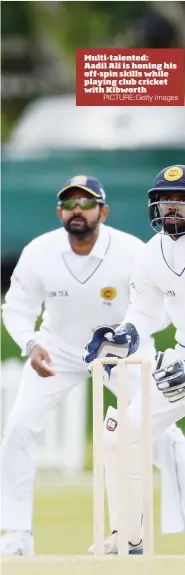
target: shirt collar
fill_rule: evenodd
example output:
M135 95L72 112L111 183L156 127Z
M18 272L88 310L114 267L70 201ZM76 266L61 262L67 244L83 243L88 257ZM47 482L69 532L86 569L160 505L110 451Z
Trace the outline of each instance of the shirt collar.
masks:
M169 246L171 249L175 249L177 252L177 244L179 249L179 246L183 246L184 248L185 240L185 235L180 235L178 239L179 240L174 241L171 237L170 235L166 234L161 234L162 240L163 245ZM175 248L173 247L176 246Z
M102 224L100 224L99 233L98 237L91 251L91 254L89 255L96 257L100 259L104 259L110 240L110 235L106 226Z
M98 237L89 255L89 256L93 256L99 259L104 259L110 240L110 235L108 231L108 228L102 224L100 224L99 233ZM61 252L64 253L68 253L73 251L70 244L68 237L68 234L64 228L62 228L61 233L62 231Z

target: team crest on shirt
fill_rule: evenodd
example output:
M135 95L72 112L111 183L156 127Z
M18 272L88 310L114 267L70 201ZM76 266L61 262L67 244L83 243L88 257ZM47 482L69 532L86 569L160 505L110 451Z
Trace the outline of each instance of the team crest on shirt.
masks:
M101 296L104 301L104 303L108 303L112 301L116 298L117 294L117 292L115 288L111 287L106 287L101 289Z
M169 168L165 171L164 176L165 179L169 181L173 181L177 180L181 178L183 174L183 170L180 168L175 166L170 168Z

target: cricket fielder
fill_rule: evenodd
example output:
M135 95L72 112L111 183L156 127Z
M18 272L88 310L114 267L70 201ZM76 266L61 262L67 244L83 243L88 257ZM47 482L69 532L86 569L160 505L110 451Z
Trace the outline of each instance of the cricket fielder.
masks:
M161 436L168 427L185 416L185 258L185 165L167 167L157 175L154 187L148 191L149 204L148 208L150 221L154 230L160 232L145 245L141 254L136 263L131 282L131 303L121 326L115 330L107 330L106 327L99 338L98 329L93 335L93 347L91 342L87 345L85 361L89 363L99 356L110 354L125 357L135 351L132 342L155 333L159 319L164 313L164 309L176 329L176 347L157 354L153 367L152 412L153 436L154 440ZM129 531L129 541L139 548L142 544L142 536L141 525L142 509L141 428L141 396L139 392L129 407L129 443L130 461L129 478L130 486L128 495L130 516ZM174 494L171 498L167 520L171 529L172 518L174 518L179 530L185 533L185 457L184 440L181 435L170 445L170 435L173 431L173 425L167 432L169 440L168 451L175 456L171 460L171 484ZM117 482L116 475L115 454L117 435L117 430L110 431L109 421L111 417L116 420L116 411L109 407L105 422L105 472L106 468L108 446L112 444L112 463L109 457L109 470L111 474L107 490L112 534L105 542L105 553L117 553L117 513L118 503L116 495L116 488ZM116 346L120 347L122 343L123 347L122 355L116 352ZM107 366L110 375L112 366ZM163 449L164 434L161 444ZM89 552L94 552L92 546ZM166 456L163 451L164 460Z
M57 212L63 227L38 237L25 247L11 278L11 286L6 296L3 308L3 318L5 326L13 339L20 347L22 356L29 357L25 365L15 404L5 428L1 451L2 465L2 500L1 527L6 533L1 537L0 548L2 554L12 554L21 555L33 553L34 549L32 531L32 505L35 470L35 448L38 435L43 429L49 413L59 402L63 401L72 387L78 385L86 385L87 367L82 360L85 344L90 339L93 329L100 325L119 325L129 305L129 286L133 264L143 244L138 238L104 225L109 210L103 188L95 178L86 176L76 176L66 182L59 192ZM143 340L142 354L150 358L155 354L153 339L149 336ZM40 330L35 332L35 322L41 311L42 303L45 309ZM140 385L139 369L137 373L129 374L134 389ZM81 416L81 410L86 406L79 406L79 421Z

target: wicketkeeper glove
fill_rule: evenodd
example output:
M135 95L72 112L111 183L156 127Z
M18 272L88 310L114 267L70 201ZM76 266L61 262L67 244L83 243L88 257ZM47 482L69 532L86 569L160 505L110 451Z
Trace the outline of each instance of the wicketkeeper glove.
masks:
M93 361L97 358L106 357L117 357L120 359L126 358L129 355L133 353L138 349L139 343L139 337L137 332L135 328L132 324L126 324L115 329L105 326L100 327L95 330L91 339L85 348L85 352L83 357L83 361L88 364L88 370L90 374L92 371L92 365ZM115 366L107 364L104 365L104 369L107 373L110 378L111 369Z

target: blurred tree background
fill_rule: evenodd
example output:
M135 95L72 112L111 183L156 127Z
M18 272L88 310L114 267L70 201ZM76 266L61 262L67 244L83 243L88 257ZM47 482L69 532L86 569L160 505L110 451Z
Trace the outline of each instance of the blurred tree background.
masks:
M79 1L75 2L61 1L44 2L38 1L14 1L10 2L2 2L2 141L7 140L13 124L26 105L35 97L75 92L75 48L92 47L109 47L158 48L185 47L185 3L181 1L150 1L146 2L106 1Z

